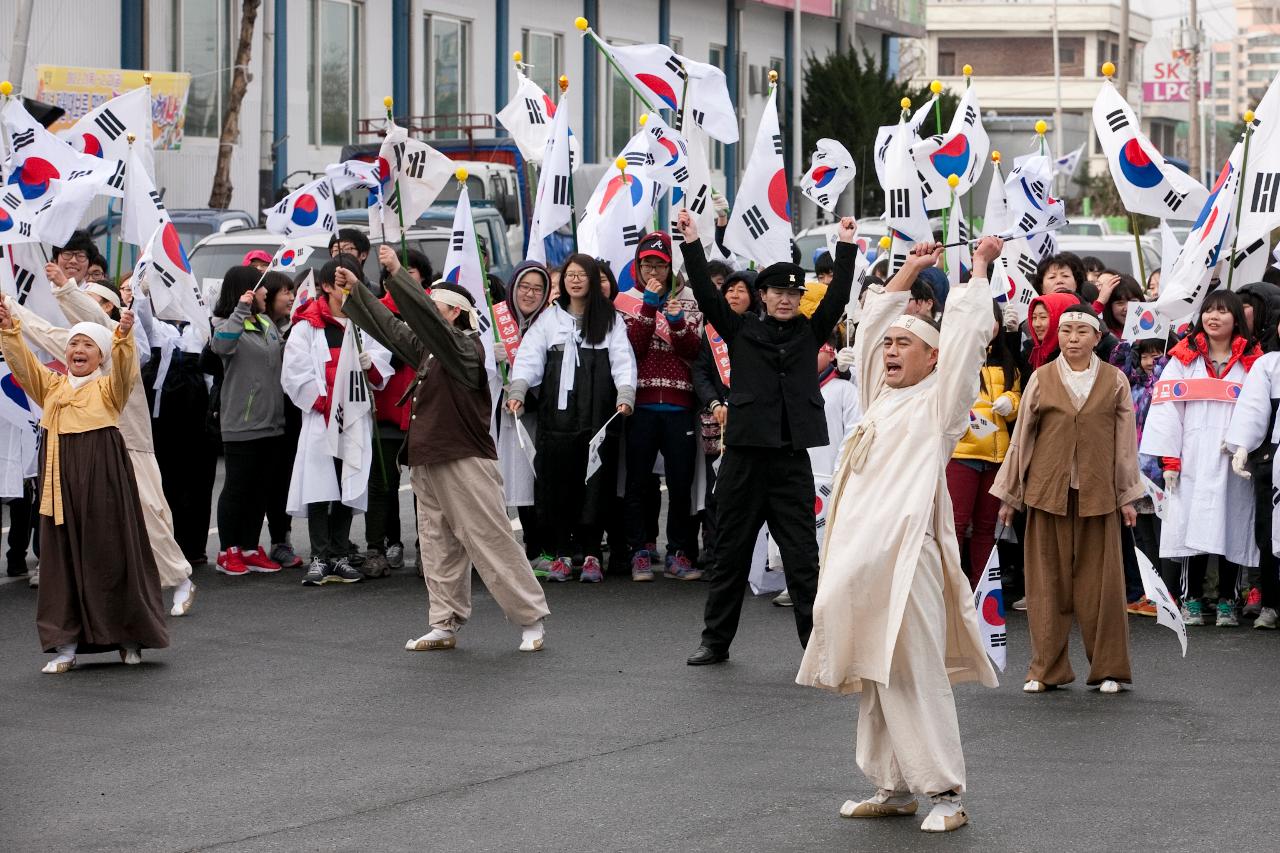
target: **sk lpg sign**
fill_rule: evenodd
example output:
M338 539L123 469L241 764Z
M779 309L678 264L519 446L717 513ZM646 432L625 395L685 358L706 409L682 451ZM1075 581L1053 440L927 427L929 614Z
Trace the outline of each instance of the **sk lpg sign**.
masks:
M1189 98L1189 68L1187 62L1178 52L1168 61L1157 61L1148 71L1147 79L1143 84L1143 100L1148 103L1165 102L1186 102ZM1212 87L1209 81L1201 80L1201 97L1208 97Z

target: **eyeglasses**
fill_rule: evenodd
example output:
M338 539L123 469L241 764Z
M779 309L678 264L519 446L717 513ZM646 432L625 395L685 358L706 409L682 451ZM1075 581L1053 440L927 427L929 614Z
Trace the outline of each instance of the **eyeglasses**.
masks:
M350 243L337 243L331 249L331 257L335 257L340 254L349 254L354 256L358 253L356 247Z
M80 250L64 250L59 253L59 258L65 258L72 261L87 261L88 255L86 251Z
M517 293L521 293L535 295L541 294L544 290L544 288L538 285L519 284L516 288Z
M562 275L563 280L568 281L585 281L588 279L588 275L584 272L567 272Z
M641 261L639 265L640 269L651 269L655 270L662 269L670 269L670 263L659 261L654 261L646 259Z

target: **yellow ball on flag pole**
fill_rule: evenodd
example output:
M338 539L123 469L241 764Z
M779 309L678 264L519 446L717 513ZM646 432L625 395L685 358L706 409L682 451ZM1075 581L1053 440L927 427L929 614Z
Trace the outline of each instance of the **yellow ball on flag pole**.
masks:
M1047 123L1043 120L1038 120L1034 127L1036 133L1042 136L1047 132Z
M465 183L469 175L468 170L464 167L459 166L455 171L455 178L461 183Z
M880 249L889 249L892 244L892 239L887 235L881 237L878 244Z
M943 89L943 84L938 80L933 80L930 84L930 91L934 94L940 94Z
M586 18L582 16L575 18L574 25L579 31L585 31L589 25Z
M967 77L972 76L973 72L973 68L970 64L965 64L962 69L963 75Z
M953 189L957 187L960 181L959 177L955 174L950 174L947 179L948 186Z
M0 81L0 95L7 97L11 95L13 91L13 86L11 82L7 80Z
M1108 61L1103 64L1101 68L1101 72L1105 77L1110 78L1116 73L1116 65L1112 62Z
M392 108L394 101L391 96L384 96L383 101L384 107L389 110Z
M903 97L900 101L900 106L902 110L907 110L911 108L911 99L907 97Z
M515 63L522 63L523 57L522 52L517 50L513 53L512 58Z
M1243 115L1243 119L1247 124L1251 124L1255 119L1255 114L1253 110L1246 110Z

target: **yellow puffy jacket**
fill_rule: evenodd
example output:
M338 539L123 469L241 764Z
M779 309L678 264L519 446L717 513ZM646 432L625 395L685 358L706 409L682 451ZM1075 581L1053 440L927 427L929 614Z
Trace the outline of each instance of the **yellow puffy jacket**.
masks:
M1009 423L1017 417L1020 403L1020 380L1015 377L1012 389L1004 389L1004 371L999 365L984 365L981 370L979 395L973 406L973 412L997 425L996 432L980 437L975 436L972 430L967 430L956 447L952 458L982 460L998 464L1003 461L1010 441ZM992 405L1000 396L1007 397L1012 405L1012 411L1006 418L993 412Z

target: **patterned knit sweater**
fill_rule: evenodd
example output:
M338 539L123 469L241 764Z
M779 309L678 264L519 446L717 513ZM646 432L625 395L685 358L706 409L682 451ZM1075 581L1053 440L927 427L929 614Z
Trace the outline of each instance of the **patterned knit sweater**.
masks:
M699 351L700 339L697 326L689 320L683 310L675 319L668 318L671 342L664 341L655 331L659 305L647 292L638 317L626 316L627 334L636 356L638 375L636 406L665 404L690 409L697 407L692 381L691 366Z

